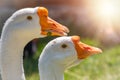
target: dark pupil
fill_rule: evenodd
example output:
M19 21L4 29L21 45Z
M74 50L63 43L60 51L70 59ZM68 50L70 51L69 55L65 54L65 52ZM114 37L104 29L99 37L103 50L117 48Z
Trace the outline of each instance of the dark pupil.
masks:
M68 45L64 44L63 43L62 48L66 48L67 46Z
M32 20L32 17L31 16L27 16L28 21L29 20Z

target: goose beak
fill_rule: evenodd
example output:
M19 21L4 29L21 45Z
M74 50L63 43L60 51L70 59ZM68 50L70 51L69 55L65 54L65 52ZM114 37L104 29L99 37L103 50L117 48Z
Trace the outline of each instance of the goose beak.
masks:
M48 10L47 9L43 7L39 7L37 13L40 19L39 22L41 26L41 34L44 35L49 35L47 34L54 36L66 36L67 34L68 32L69 34L69 29L66 27L60 24L49 17L48 16Z
M95 54L102 53L102 50L96 47L91 46L83 43L81 42L80 41L80 37L78 36L72 36L72 40L75 46L75 48L77 52L78 59L84 59L90 56Z

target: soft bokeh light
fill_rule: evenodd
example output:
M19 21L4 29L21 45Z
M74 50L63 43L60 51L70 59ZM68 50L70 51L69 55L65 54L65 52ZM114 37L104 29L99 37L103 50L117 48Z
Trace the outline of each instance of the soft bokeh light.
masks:
M119 15L119 10L118 3L116 3L120 1L106 0L101 0L97 2L96 2L94 6L95 7L94 10L95 8L94 13L95 17L97 17L95 21L94 19L94 23L98 23L97 25L98 31L96 33L96 37L101 41L107 45L114 43L114 44L118 44L120 41L119 35L117 34L115 30L116 28L116 26L114 26L116 22L116 21L120 20L118 19L120 14ZM120 25L117 25L118 29L117 27L118 30Z
M115 6L111 4L107 3L108 4L104 4L101 6L100 13L104 16L112 16L116 14L114 14L115 12Z
M109 1L105 1L103 2L99 4L98 4L96 8L97 8L97 13L102 17L108 18L112 18L116 16L118 10L117 7L113 2Z

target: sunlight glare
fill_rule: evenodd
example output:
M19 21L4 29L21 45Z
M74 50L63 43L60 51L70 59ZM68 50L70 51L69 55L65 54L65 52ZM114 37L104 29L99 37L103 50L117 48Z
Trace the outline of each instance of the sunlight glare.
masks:
M109 2L105 2L107 3L104 3L100 5L98 5L98 12L101 16L106 17L114 17L115 14L116 16L116 10L117 12L116 8L117 7L113 4Z

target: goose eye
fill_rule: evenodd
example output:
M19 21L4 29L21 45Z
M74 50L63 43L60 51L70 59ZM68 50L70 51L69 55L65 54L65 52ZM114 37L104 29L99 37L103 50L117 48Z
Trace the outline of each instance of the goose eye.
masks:
M32 20L32 16L27 16L27 20Z
M67 49L67 45L66 44L62 44L61 47L65 49L66 47Z

